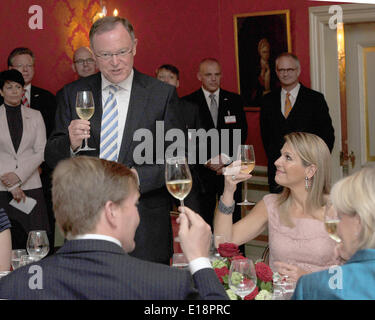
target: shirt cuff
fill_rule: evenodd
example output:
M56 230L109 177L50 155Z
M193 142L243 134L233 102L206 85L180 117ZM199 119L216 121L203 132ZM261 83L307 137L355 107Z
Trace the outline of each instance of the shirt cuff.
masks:
M204 257L200 257L193 260L189 263L189 268L192 275L198 271L202 269L208 268L212 268L209 258Z

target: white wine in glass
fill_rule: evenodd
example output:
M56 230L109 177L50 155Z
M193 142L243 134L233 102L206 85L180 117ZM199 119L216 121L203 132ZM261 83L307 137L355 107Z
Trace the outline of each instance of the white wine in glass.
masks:
M191 190L192 186L192 178L188 164L185 157L175 157L166 159L165 174L166 186L170 194L181 202L181 206L184 206L184 200Z
M238 151L238 160L241 160L241 167L246 165L246 168L242 169L241 168L241 173L248 174L252 172L255 167L255 155L253 145L240 145ZM253 202L248 201L247 196L247 183L245 180L244 185L245 189L244 187L245 198L243 202L238 203L238 205L255 205L255 203Z
M93 116L95 109L94 101L93 96L91 91L79 91L77 92L76 101L76 111L79 118L84 120L88 120ZM92 148L88 147L87 137L86 139L85 137L85 146L79 150L82 151L86 151L95 150L95 148Z
M340 237L338 236L337 231L338 224L340 221L338 217L337 212L330 201L327 201L326 208L325 206L324 221L326 230L331 238L338 243L342 242L341 241Z

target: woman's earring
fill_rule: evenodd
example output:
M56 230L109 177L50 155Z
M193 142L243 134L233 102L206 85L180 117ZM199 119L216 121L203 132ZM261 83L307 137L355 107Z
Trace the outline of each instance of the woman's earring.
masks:
M309 191L308 190L310 189L311 185L308 177L306 175L305 180L305 190Z

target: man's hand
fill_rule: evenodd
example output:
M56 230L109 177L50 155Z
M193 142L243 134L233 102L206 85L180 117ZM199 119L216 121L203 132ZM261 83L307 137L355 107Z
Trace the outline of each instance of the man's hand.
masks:
M8 188L9 188L20 182L20 180L18 176L13 172L9 172L4 174L0 177L1 182Z
M204 221L202 217L187 207L180 207L177 209L181 212L177 220L180 225L179 232L179 236L182 249L186 257L189 262L197 258L202 257L208 257L211 240L211 229L209 225Z
M22 199L23 202L25 202L26 196L22 189L19 187L16 188L10 191L11 192L14 199L16 201L19 203Z
M72 120L68 128L69 133L69 137L72 150L74 151L79 147L82 145L82 141L86 138L90 138L90 122L86 120L78 119L74 120Z

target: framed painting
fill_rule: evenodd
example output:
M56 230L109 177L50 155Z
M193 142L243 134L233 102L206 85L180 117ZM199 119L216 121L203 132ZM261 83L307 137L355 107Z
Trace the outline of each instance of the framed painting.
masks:
M258 107L262 96L279 86L278 80L275 71L275 60L278 55L284 52L291 52L290 21L290 15L289 10L284 10L280 11L272 11L242 14L235 15L234 20L235 40L237 71L238 90L244 101L246 107Z

